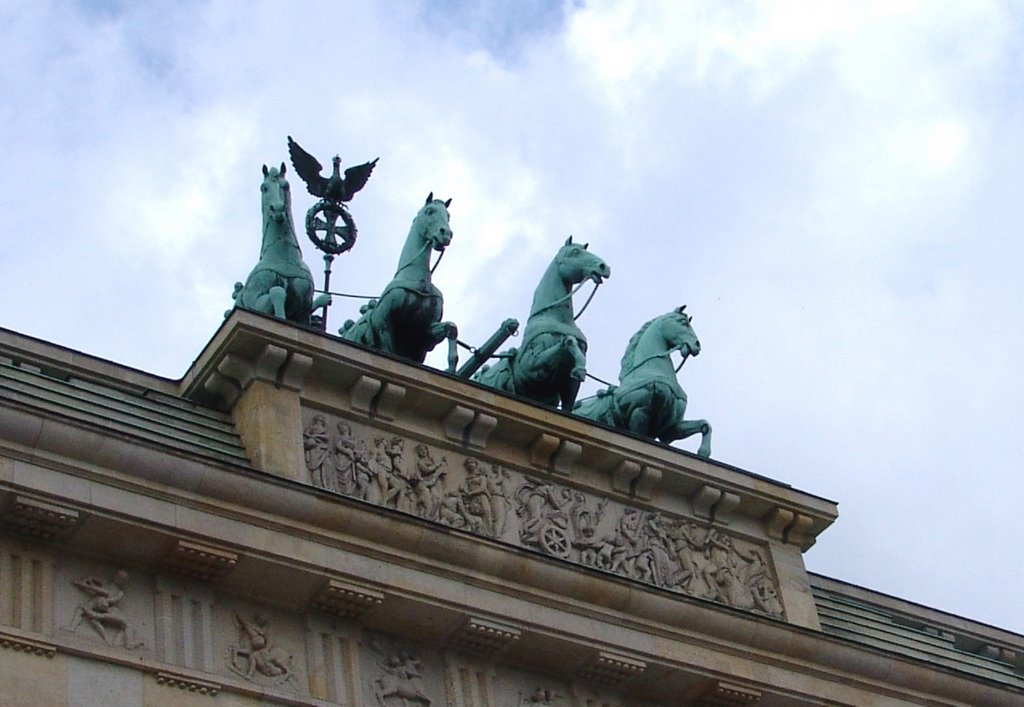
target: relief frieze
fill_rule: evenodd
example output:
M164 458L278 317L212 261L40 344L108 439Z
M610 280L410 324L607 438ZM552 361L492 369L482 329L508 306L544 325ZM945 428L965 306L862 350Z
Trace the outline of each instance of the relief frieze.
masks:
M377 674L373 681L373 694L377 704L381 707L427 707L434 702L428 695L423 676L421 660L411 651L407 649L399 650L386 648L380 641L370 641L370 648L378 654Z
M314 486L462 530L542 552L547 555L665 589L777 618L785 616L765 550L705 523L632 507L614 500L541 479L471 456L445 454L430 445L306 410L303 438L306 465Z
M72 581L72 585L81 593L82 598L75 610L72 619L64 629L75 634L81 626L89 626L95 634L109 646L119 646L128 650L143 646L143 641L136 638L133 625L123 610L122 604L129 577L127 572L119 569L110 581L93 576L88 576Z
M257 684L269 686L286 685L297 687L293 657L272 643L266 619L259 611L254 616L250 619L237 612L234 617L238 633L237 641L229 647L226 659L227 668L235 674Z

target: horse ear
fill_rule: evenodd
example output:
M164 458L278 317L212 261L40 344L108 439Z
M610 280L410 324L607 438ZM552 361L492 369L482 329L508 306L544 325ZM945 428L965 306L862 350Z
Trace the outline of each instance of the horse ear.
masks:
M590 243L587 243L583 245L583 249L586 250L588 250L589 244Z
M425 202L425 206L426 205L430 204L433 200L433 192L431 191L426 198Z
M685 304L681 306L676 310L680 313L683 313L685 310L686 309L686 305Z
M269 172L269 171L266 165L264 164L262 168L263 173L264 177L268 176Z
M282 176L284 176L286 172L286 165L284 161L282 161L279 173Z
M572 244L572 235L570 235L565 242L564 246L565 245L569 245Z
M444 202L444 204L447 210L448 206L449 208L452 201L451 197Z

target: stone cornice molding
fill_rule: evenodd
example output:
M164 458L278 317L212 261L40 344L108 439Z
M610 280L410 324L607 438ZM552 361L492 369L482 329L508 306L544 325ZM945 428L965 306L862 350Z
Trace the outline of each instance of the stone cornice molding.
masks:
M221 327L182 380L180 394L226 411L253 376L285 385L283 370L297 361L303 373L289 378L305 404L345 412L405 429L411 424L432 426L432 436L510 460L510 455L537 469L659 505L681 498L692 504L694 515L726 524L731 516L753 518L769 537L807 550L837 516L835 503L736 468L632 436L486 389L464 380L358 347L346 342L237 308Z

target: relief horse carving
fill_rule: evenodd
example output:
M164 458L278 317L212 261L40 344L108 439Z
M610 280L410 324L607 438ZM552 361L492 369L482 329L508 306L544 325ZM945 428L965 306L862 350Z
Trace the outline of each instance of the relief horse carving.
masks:
M344 339L421 363L429 352L446 337L449 342L448 370L454 372L456 361L457 326L451 321L441 321L443 313L443 298L439 289L431 283L430 250L443 252L452 239L448 210L451 200L434 199L431 192L413 221L394 276L379 298L366 305L360 320L347 322L339 332Z
M587 250L587 245L573 243L571 236L560 249L542 277L535 291L531 312L527 321L521 346L503 353L499 362L483 369L472 378L477 382L554 407L561 403L561 410L572 410L579 387L586 374L586 338L575 322L572 298L572 287L589 279L597 285L610 275L610 268L602 259Z
M573 411L576 415L666 443L701 433L702 439L698 455L704 457L710 456L711 428L706 419L684 420L687 397L677 380L670 356L671 352L678 350L683 354L683 361L700 353L700 343L691 326L691 318L684 312L685 306L650 320L630 339L621 362L620 383L578 403Z
M260 312L309 327L312 312L330 302L330 295L314 296L314 284L311 272L303 260L293 224L289 185L285 178L286 166L282 163L280 169L263 167L263 181L261 187L262 215L262 243L259 260L244 284L235 283L235 306Z

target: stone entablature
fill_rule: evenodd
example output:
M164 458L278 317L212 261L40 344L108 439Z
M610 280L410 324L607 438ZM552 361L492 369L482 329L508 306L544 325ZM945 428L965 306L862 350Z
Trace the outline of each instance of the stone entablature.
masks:
M443 475L467 481L464 464L471 458L484 468L516 475L516 493L529 478L535 488L550 488L564 494L580 494L594 504L606 503L605 526L585 530L567 527L565 539L549 526L536 540L513 529L522 526L523 500L509 497L505 521L512 543L549 552L560 541L565 547L561 557L684 594L752 610L804 626L819 627L800 554L836 516L835 504L724 465L481 388L465 380L399 361L255 314L236 310L219 330L182 381L182 395L231 412L255 467L285 478L345 494L324 464L307 456L317 445L311 435L320 434L330 446L340 424L361 429L365 467L379 456L388 465L390 439L409 440L404 454L415 464L418 444L429 454L422 462L435 465L442 456L461 460ZM355 496L408 512L434 503L427 483L417 487L418 499L367 483ZM448 495L421 517L458 527L457 501ZM635 552L612 551L605 544L640 543ZM602 532L588 540L596 545L585 552L583 532ZM436 490L459 494L458 483L448 489L446 481ZM322 417L323 431L311 431L317 414ZM327 466L340 452L324 450ZM527 519L524 524L532 529L538 519Z
M262 383L281 393L297 393L296 403L371 420L381 426L461 448L480 451L507 464L572 478L579 483L665 506L683 507L698 517L751 518L763 529L759 532L806 550L837 515L834 503L739 469L619 432L498 393L459 378L377 354L315 332L306 331L250 312L236 310L212 339L181 382L180 394L220 409L237 411L247 392ZM292 449L300 464L267 471L307 482L300 439L278 444Z
M0 399L0 695L31 692L35 704L104 703L104 690L116 690L123 702L153 705L224 699L232 704L425 704L475 707L760 704L764 705L859 704L969 703L1016 704L1021 692L892 654L864 649L821 632L800 553L836 514L833 504L762 478L613 432L247 312L235 312L178 387L193 400L230 411L252 465L183 437L163 445L141 433L134 437L98 415L62 415L52 406ZM375 498L353 477L306 455L307 429L323 415L328 446L338 445L338 424L348 424L354 447L403 438L404 474L445 475L436 495L397 488ZM699 574L706 590L730 573L762 578L779 594L780 615L690 589ZM75 371L95 386L121 386L116 370L74 354ZM536 533L559 512L576 519L568 557L560 557L560 534ZM684 529L693 541L690 578L681 557L653 559ZM607 529L610 546L572 546L577 529ZM630 517L660 532L637 531L639 553L629 553ZM734 547L711 562L710 531ZM34 355L61 357L38 344L18 362L29 367ZM144 374L126 372L134 387L147 388ZM52 390L61 393L59 365L52 364ZM172 395L166 381L153 379L161 395ZM749 556L764 551L764 574ZM38 676L29 687L17 681L24 674Z

